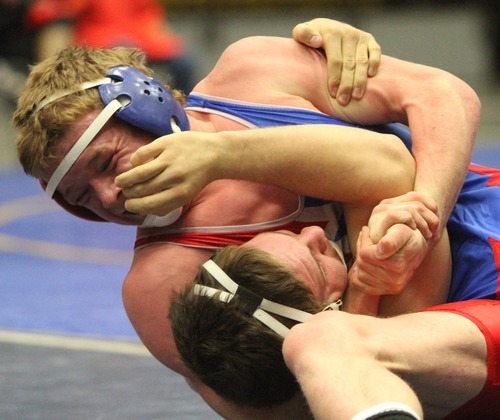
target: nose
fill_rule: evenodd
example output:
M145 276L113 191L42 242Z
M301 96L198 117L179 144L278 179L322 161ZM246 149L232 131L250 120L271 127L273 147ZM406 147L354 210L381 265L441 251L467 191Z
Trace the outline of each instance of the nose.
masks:
M310 226L303 229L302 230L299 235L299 241L300 241L307 246L312 250L316 250L322 253L327 249L327 239L325 235L324 231L321 227L317 226Z
M125 199L122 193L121 194L122 189L117 186L114 181L114 177L109 176L103 179L94 180L91 185L102 207L107 210L120 209L121 211L124 207L124 203Z

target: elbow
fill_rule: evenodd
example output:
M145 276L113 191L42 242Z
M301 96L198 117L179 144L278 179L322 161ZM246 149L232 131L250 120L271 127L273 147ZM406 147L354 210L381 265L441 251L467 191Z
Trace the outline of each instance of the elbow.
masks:
M454 81L453 88L457 95L459 100L463 105L465 113L464 115L471 125L478 126L481 112L481 102L477 94L472 87L463 81L455 78Z
M434 97L438 94L447 102L451 109L454 109L463 120L470 132L475 137L481 113L481 102L478 95L471 86L464 81L449 73L444 72L437 75L434 79L433 87L430 91Z

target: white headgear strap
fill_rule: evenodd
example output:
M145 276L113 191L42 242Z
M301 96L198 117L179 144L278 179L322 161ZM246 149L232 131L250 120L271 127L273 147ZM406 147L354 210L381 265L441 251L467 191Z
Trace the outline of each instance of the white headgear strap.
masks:
M117 98L109 103L76 142L58 166L47 183L46 194L52 198L58 185L82 153L99 132L106 123L119 109L128 104L129 100L124 97L120 103L121 98ZM104 78L93 81L81 83L77 88L60 91L42 100L34 110L35 114L49 104L57 100L80 91L96 87L105 83L110 83L113 81L109 78Z
M195 285L194 290L196 294L211 297L219 293L219 300L228 303L236 294L240 298L243 310L253 316L281 336L285 337L289 331L287 327L266 312L270 312L299 322L303 322L313 315L304 311L267 300L243 287L235 282L212 260L209 260L201 266L210 273L228 292L202 285Z
M46 189L46 194L51 198L52 198L60 182L71 168L82 153L103 127L106 123L123 105L118 99L113 99L103 110L86 130L73 146L60 163L48 181Z
M42 99L38 105L34 108L33 114L39 111L49 104L63 97L85 90L95 87L99 86L106 83L112 83L112 78L102 78L92 81L84 82L79 85L74 89L70 89L62 90L53 94L46 98Z

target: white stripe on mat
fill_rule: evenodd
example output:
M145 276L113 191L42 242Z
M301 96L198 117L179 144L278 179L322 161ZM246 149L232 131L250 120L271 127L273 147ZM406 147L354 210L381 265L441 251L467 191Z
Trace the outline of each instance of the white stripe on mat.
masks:
M8 331L0 331L0 342L14 344L75 350L132 355L145 356L151 356L149 352L143 344L130 342L105 340L97 339L44 334Z

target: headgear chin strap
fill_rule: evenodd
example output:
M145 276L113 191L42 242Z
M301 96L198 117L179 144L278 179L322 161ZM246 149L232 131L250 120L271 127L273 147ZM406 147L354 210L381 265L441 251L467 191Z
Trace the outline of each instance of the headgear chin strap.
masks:
M114 115L131 124L155 135L162 136L189 129L189 121L183 108L160 82L147 76L137 69L129 66L118 66L110 69L105 78L83 83L75 89L58 92L41 101L34 112L38 112L49 104L61 98L83 90L98 87L102 101L105 107L74 145L58 166L47 183L45 190L48 196L53 198L59 184L78 158L103 127L110 118ZM182 207L162 217L148 216L142 227L163 226L173 223L181 215ZM71 208L71 212L78 215L78 209L60 199L56 201L66 208ZM101 219L96 214L96 220Z
M219 299L224 302L230 302L235 296L239 297L241 309L250 315L256 318L279 335L284 337L288 334L289 329L275 318L268 313L269 312L293 320L300 322L306 321L313 314L284 305L270 301L254 293L233 281L213 260L209 260L201 266L210 273L228 292L202 285L195 285L194 292L198 295L211 297L219 294Z

